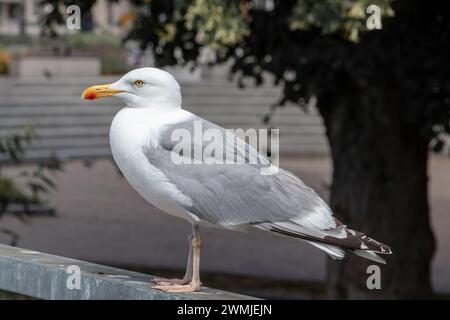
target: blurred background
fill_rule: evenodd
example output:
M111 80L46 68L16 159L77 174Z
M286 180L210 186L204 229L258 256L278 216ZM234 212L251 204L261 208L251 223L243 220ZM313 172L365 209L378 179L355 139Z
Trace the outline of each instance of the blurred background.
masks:
M227 128L280 128L280 166L292 171L327 200L339 218L352 227L390 245L395 253L381 269L381 290L369 290L366 285L368 261L350 256L341 262L330 261L324 253L302 242L268 235L242 233L220 230L202 230L205 245L202 254L203 283L212 287L268 298L359 299L448 298L450 293L450 165L448 141L450 110L450 13L444 1L438 1L431 7L427 2L399 0L286 1L264 0L126 1L0 0L0 243L159 275L182 276L188 249L189 224L160 212L146 202L129 186L112 161L108 138L110 122L122 104L114 99L85 104L80 98L81 92L90 85L113 82L129 70L144 66L159 66L174 74L181 84L184 108ZM65 10L72 4L78 5L80 12ZM0 297L11 298L5 292Z

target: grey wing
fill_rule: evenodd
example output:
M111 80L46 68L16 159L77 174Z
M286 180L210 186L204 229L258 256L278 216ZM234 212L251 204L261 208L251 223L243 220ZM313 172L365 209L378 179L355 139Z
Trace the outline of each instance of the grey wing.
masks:
M268 223L279 222L299 223L309 228L325 229L335 227L334 219L330 210L323 200L311 189L304 185L302 181L291 173L280 169L278 173L273 175L261 175L260 169L270 165L266 158L259 154L257 163L247 163L250 155L258 152L241 140L237 142L224 141L227 150L237 155L245 156L246 162L230 164L194 164L195 153L180 155L192 159L191 164L173 162L173 157L178 141L173 141L172 133L177 129L183 128L194 135L194 121L201 122L203 131L210 129L219 130L224 136L231 134L220 127L199 117L194 116L188 121L166 126L160 134L160 144L153 150L146 150L146 154L151 164L160 169L166 176L180 191L191 199L192 204L185 208L198 217L211 223L230 227L244 225L264 225ZM191 150L194 150L196 144L201 144L200 149L204 150L207 146L204 142L193 140Z

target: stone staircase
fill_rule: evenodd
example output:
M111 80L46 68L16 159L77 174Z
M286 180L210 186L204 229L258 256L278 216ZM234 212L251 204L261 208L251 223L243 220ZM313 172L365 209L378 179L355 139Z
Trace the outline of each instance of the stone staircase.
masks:
M114 115L121 107L121 102L117 99L109 99L87 102L80 100L81 93L88 85L114 82L118 77L98 77L89 79L83 78L0 78L0 136L31 123L38 137L28 150L27 157L32 160L45 158L52 154L63 159L101 157L110 156L108 137L109 126ZM195 81L189 80L182 81L183 104L186 109L226 128L267 128L262 119L279 97L279 89L270 87L238 89L234 83L218 77L211 77ZM277 109L269 126L280 129L280 155L323 155L329 153L321 120L314 108L306 113L299 108L293 105Z

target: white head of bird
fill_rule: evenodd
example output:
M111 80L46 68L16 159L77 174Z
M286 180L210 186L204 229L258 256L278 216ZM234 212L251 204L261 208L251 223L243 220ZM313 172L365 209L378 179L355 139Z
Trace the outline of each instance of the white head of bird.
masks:
M147 67L133 70L124 75L121 79L111 84L97 85L92 86L86 89L82 94L83 99L93 100L101 98L114 96L120 98L128 107L139 108L159 108L164 107L165 110L181 108L182 98L179 84L171 74L163 70L154 68Z

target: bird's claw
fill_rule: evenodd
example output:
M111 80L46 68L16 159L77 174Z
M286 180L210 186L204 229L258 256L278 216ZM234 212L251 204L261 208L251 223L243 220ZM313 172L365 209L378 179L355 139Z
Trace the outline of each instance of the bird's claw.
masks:
M201 287L200 283L197 283L191 282L187 284L182 284L156 285L152 287L152 288L163 291L173 293L190 293L194 292L199 291Z
M172 279L156 277L154 278L150 281L154 283L158 286L165 286L180 285L184 285L189 283L191 281L184 279L178 279L174 278Z

